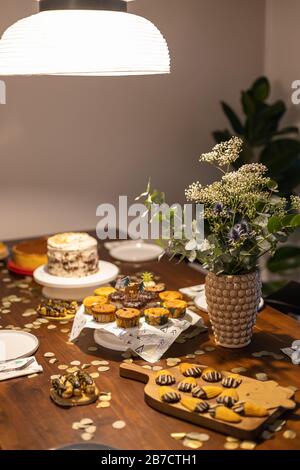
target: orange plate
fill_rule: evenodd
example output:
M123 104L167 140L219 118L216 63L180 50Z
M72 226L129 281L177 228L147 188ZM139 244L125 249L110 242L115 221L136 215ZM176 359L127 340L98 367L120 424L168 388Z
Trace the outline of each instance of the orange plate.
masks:
M34 270L25 269L16 265L11 259L9 261L8 259L7 267L11 272L22 275L31 276L33 275Z

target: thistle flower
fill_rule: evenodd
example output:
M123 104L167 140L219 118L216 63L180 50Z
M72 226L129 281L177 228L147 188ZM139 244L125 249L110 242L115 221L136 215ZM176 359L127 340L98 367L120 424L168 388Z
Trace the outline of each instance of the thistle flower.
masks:
M228 236L229 240L233 242L238 241L243 237L246 238L248 235L250 231L249 226L246 220L242 220L239 224L235 224L234 226L229 232Z
M220 202L219 202L215 204L213 208L213 210L216 214L220 214L223 210L223 204Z
M240 240L241 236L241 234L238 228L235 225L229 232L228 237L230 241L235 242Z
M238 137L233 137L228 141L222 142L214 146L211 152L202 154L199 159L200 162L216 163L222 167L230 164L237 160L242 149L243 143L242 139Z
M243 234L249 234L250 230L250 227L247 221L248 220L242 219L239 225L240 225L241 230Z

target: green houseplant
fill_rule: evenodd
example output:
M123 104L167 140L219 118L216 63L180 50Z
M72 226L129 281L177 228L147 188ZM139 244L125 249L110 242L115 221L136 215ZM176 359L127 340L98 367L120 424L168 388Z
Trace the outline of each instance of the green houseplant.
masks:
M203 186L198 182L192 184L186 191L186 198L191 204L204 204L205 239L197 229L197 219L192 222L192 238L179 237L174 231L169 238L160 240L167 254L172 257L178 255L191 261L198 260L209 273L206 279L206 295L209 314L217 344L225 347L236 348L243 347L250 343L261 293L261 283L258 265L260 257L267 253L274 253L279 243L289 235L296 227L300 226L300 197L293 196L288 200L278 194L278 185L267 174L267 167L260 163L245 164L233 172L231 166L235 164L243 149L243 141L238 137L233 137L229 141L218 144L208 153L201 155L200 162L213 165L220 171L220 179L209 185ZM149 187L142 195L148 208L157 203L161 204L165 196ZM172 208L164 217L171 218L177 217Z
M240 103L241 101L242 118L225 102L221 102L222 109L230 124L230 128L213 132L213 137L217 143L225 141L234 135L239 136L243 139L244 143L240 158L233 163L234 168L238 169L242 164L257 162L264 164L268 169L268 175L278 183L279 194L286 196L293 194L300 183L300 142L298 136L299 130L296 126L284 127L279 126L286 112L286 104L281 100L271 103L269 101L271 90L270 81L262 75L246 90L241 92ZM267 261L267 267L271 272L281 275L289 274L300 268L300 246L280 246ZM283 283L278 283L279 287Z

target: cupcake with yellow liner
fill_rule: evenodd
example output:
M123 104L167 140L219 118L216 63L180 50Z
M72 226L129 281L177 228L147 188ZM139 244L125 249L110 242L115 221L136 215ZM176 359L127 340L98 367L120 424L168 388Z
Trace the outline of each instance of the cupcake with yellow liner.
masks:
M104 296L108 297L111 293L112 294L116 292L116 289L110 286L102 286L104 287L100 287L94 290L94 296Z
M107 297L103 296L88 296L90 297L86 297L83 301L83 304L85 309L85 313L91 315L93 314L92 309L93 306L97 305L101 305L107 303Z
M164 307L170 311L171 317L177 319L181 318L185 315L187 306L187 302L183 300L168 300L163 303L163 307Z
M115 321L115 317L116 307L112 304L96 304L91 307L92 314L95 321L99 323L108 323L113 322Z
M165 284L163 283L157 283L154 281L154 277L153 273L149 272L143 272L141 276L141 280L143 284L144 290L150 292L157 293L161 292L165 290Z
M159 293L159 298L163 301L180 300L184 299L183 298L183 296L180 292L176 291L166 291Z
M161 326L167 323L170 317L170 313L168 309L164 308L156 307L152 308L144 309L144 313L145 321L149 324L153 326Z
M164 291L165 289L165 284L163 283L155 283L155 284L150 286L146 286L145 289L146 291L156 293L160 293Z
M140 317L141 315L140 310L132 308L124 308L116 311L116 323L118 327L126 329L135 327L139 325Z

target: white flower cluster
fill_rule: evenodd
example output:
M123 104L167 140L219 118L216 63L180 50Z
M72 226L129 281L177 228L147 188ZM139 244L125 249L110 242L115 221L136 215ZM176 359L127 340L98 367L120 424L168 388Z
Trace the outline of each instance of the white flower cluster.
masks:
M300 211L300 196L291 196L291 204L292 208L298 211Z
M202 154L199 159L200 163L201 162L215 163L221 167L223 167L232 163L237 160L242 149L243 144L243 140L241 138L234 136L228 141L220 143L214 146L211 152Z

